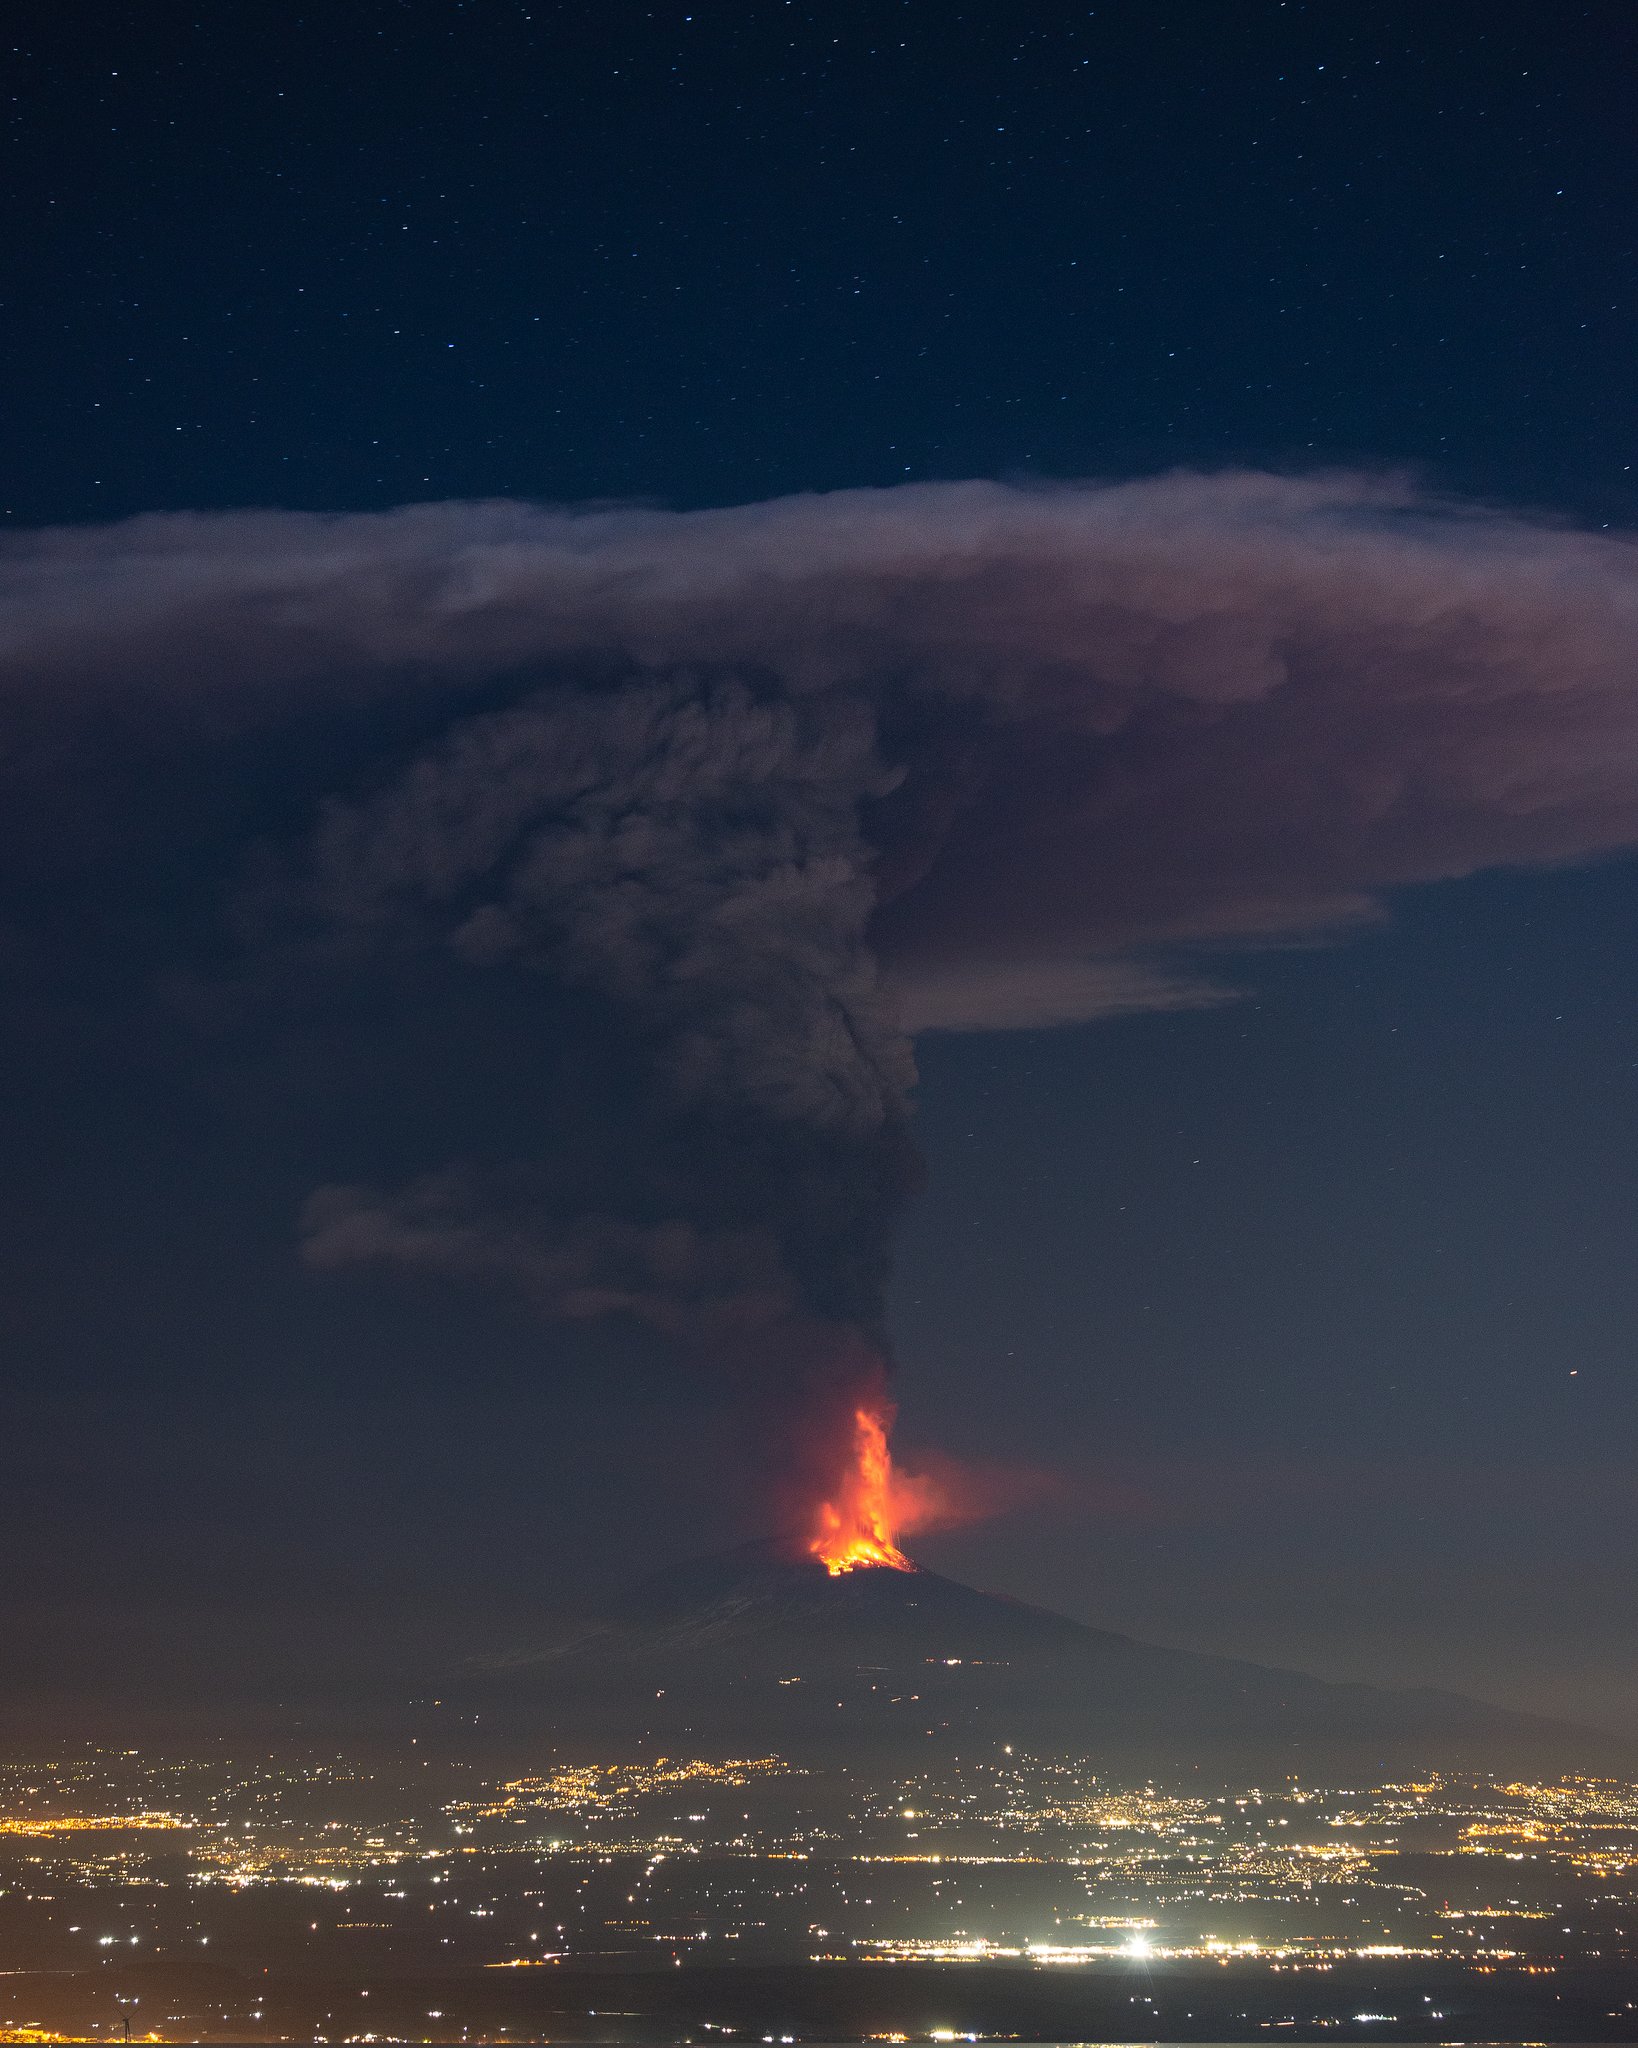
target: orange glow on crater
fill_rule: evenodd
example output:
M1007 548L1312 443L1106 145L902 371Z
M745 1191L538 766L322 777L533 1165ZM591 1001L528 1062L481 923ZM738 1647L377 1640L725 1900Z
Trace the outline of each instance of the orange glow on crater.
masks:
M893 1539L899 1526L919 1519L921 1485L915 1481L902 1481L895 1474L887 1437L893 1409L861 1406L854 1411L852 1457L834 1496L820 1504L809 1549L833 1577L861 1568L881 1567L914 1572L915 1566Z

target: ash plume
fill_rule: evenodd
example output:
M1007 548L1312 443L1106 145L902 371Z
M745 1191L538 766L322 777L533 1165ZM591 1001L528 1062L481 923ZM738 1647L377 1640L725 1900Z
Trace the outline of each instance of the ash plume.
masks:
M349 971L424 952L471 976L571 991L624 1066L619 1114L595 1144L572 1118L519 1132L511 1161L427 1161L413 1180L322 1187L306 1209L305 1252L316 1266L379 1262L511 1285L556 1317L621 1313L811 1390L876 1372L894 1222L917 1177L909 1130L915 1032L1035 1028L1220 1000L1237 950L1334 934L1378 916L1393 889L1499 866L1584 861L1638 844L1638 553L1631 541L1444 501L1393 478L1234 474L1030 490L983 484L902 486L693 513L449 503L378 515L196 514L0 541L0 716L32 852L72 864L117 841L155 763L180 801L144 829L240 872L214 764L333 721L345 744L292 746L277 828L288 900ZM50 795L68 777L82 794L78 812Z
M597 997L637 1044L653 1115L626 1166L626 1196L639 1218L554 1214L540 1202L503 1209L448 1178L420 1183L403 1197L329 1188L307 1210L307 1256L325 1265L356 1256L515 1278L542 1305L571 1316L621 1308L659 1326L710 1334L808 1312L880 1329L891 1211L911 1183L906 1118L913 1068L908 1042L882 997L866 931L875 901L861 811L896 781L879 759L870 707L849 695L791 702L726 678L685 676L594 691L561 687L462 726L365 805L329 805L311 851L314 897L330 918L354 931L442 944L481 971L511 963Z

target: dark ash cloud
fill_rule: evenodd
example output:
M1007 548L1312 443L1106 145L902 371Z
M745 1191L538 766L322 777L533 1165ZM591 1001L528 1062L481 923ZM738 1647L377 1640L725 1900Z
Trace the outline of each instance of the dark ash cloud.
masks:
M904 486L695 513L449 504L378 515L193 514L0 542L0 718L25 781L72 778L117 731L123 755L166 765L167 789L206 789L216 755L345 716L347 748L292 750L282 830L288 898L355 963L422 949L470 972L575 990L627 1049L639 1108L592 1185L555 1129L519 1130L511 1176L436 1171L403 1189L331 1187L308 1210L308 1255L325 1266L366 1259L510 1281L555 1315L622 1311L704 1342L750 1326L879 1329L893 1221L916 1180L907 1132L916 1031L1029 1028L1220 999L1221 959L1235 948L1338 932L1379 915L1384 891L1502 865L1579 861L1638 844L1638 558L1631 542L1438 501L1392 479L1236 474L1030 491L986 484Z

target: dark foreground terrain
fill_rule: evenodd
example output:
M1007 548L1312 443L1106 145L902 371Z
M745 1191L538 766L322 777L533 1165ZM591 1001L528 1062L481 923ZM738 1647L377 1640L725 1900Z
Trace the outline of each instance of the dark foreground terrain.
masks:
M1638 2039L1638 1969L1475 1973L1397 1964L1339 1965L1319 1972L1235 1962L1209 1967L1172 1965L1040 1968L975 1965L696 1966L616 1974L556 1968L424 1974L363 1990L351 1982L276 1978L188 1963L121 1971L118 2000L109 1976L92 1971L29 1980L1 1979L0 2006L57 2038L123 2039L126 2018L134 2039L225 2042L599 2042L626 2043L995 2039L1098 2042L1287 2040L1628 2042ZM20 2037L0 2015L0 2040Z

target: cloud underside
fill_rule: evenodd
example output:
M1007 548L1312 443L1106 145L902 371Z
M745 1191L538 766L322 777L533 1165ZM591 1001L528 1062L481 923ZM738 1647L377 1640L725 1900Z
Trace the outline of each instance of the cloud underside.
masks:
M930 969L889 990L901 1026L913 1036L927 1032L976 1033L1042 1029L1148 1012L1208 1008L1234 1000L1234 990L1203 975L1176 973L1140 961L1115 960L991 961L952 970Z

